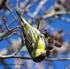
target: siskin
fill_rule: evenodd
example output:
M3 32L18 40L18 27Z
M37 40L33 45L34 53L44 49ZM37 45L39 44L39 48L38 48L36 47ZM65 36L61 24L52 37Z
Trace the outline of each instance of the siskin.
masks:
M40 31L30 25L22 16L18 11L16 11L18 15L21 22L21 26L25 40L25 44L29 53L32 58L33 61L38 62L42 61L45 57L46 50L46 46L44 45L46 45L44 39L44 35L40 33Z

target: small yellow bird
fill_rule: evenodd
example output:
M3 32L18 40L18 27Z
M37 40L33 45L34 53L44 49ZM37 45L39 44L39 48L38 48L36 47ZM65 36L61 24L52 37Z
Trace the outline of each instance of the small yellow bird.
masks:
M45 57L46 56L42 54L47 52L46 51L45 49L46 49L44 38L44 35L40 33L40 31L33 27L23 18L21 14L17 11L17 13L21 22L22 30L23 30L23 34L25 38L25 44L31 57L32 57L33 61L38 62L42 61Z

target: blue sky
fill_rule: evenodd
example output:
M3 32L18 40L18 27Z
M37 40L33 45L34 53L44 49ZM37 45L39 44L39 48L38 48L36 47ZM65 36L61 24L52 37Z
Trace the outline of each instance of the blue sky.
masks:
M50 25L55 28L56 30L60 30L58 29L63 28L65 33L66 33L70 32L70 22L66 22L62 20L58 19L56 21L55 19L52 23L51 21L52 24ZM65 69L66 65L68 65L69 64L70 66L70 61L54 61L52 62L54 65L55 69ZM3 40L5 41L0 42L0 49L2 49L4 47L5 48L9 46L10 45L7 40ZM46 8L47 10L51 5L52 7L52 3L54 3L54 0L48 0L48 2L44 5ZM30 6L30 11L29 9L30 13L33 13L36 8L38 4L37 3L35 4L31 7ZM8 25L13 19L12 15L11 14L7 17L8 21L7 20L8 24L7 22ZM70 42L70 33L66 35L65 34L64 39L69 42ZM15 21L13 24L11 24L10 28L9 26L10 29L18 25L19 24ZM38 12L37 16L42 15L43 15L43 12L46 11L41 9L39 13ZM9 0L9 3L10 1L13 5L14 7L16 5L16 1L14 0ZM20 37L17 36L15 35L10 38L11 39L15 39L15 40ZM0 16L5 15L6 16L7 15L5 10L3 14L3 12L0 12ZM29 15L25 14L24 16L26 20L27 18L27 21L29 17L26 17ZM15 10L13 10L13 14L15 17L16 15ZM12 64L11 59L5 61L8 62L9 60L10 64L11 62ZM0 19L0 24L2 22ZM21 1L23 0L19 0ZM13 7L11 8L13 9ZM50 3L50 1L51 1L51 2ZM2 67L2 69L3 69L3 68Z

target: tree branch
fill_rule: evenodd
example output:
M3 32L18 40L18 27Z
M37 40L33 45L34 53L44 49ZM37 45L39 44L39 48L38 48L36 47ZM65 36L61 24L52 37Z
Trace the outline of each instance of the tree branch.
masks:
M44 61L66 61L66 60L70 61L70 58L45 58ZM30 57L18 57L15 56L11 57L0 57L0 59L10 59L15 58L19 59L32 60L32 58Z

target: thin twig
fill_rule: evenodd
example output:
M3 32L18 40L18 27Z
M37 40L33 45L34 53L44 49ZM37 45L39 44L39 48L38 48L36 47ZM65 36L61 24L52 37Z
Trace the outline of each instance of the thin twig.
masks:
M66 60L70 61L70 58L46 58L43 60L48 61L66 61ZM32 60L32 58L30 57L19 57L13 56L11 57L0 57L0 59L10 59L15 58L20 59L18 58L28 60Z

